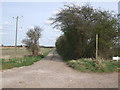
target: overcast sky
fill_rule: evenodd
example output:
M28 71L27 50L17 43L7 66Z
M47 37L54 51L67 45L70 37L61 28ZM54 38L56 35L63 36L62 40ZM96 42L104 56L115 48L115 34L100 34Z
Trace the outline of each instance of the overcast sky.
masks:
M15 19L12 17L20 16L19 22L18 39L18 45L19 45L23 44L20 42L25 38L27 30L30 28L36 25L37 25L43 28L42 35L40 41L40 45L50 46L48 45L54 46L56 40L62 33L58 30L53 29L51 25L50 24L49 18L54 16L57 11L66 3L64 2L3 2L2 5L2 22L0 22L0 35L2 35L2 42L0 44L7 45L14 45L15 37ZM87 2L88 3L95 8L101 8L103 10L115 11L115 13L118 13L118 2ZM86 2L76 2L76 4L84 5ZM69 3L71 3L70 1ZM24 17L21 17L22 16Z

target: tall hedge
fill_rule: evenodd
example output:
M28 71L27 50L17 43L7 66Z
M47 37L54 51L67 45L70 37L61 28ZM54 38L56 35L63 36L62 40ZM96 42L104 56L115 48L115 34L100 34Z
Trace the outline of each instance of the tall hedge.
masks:
M115 44L116 45L117 45L118 31L117 22L117 18L112 15L111 12L107 11L103 11L99 9L92 9L94 8L88 5L82 6L74 5L65 5L65 7L60 10L59 13L57 13L55 17L51 18L51 19L53 22L54 28L60 29L64 34L61 36L59 38L56 43L57 50L61 56L65 57L63 58L76 59L84 57L95 57L95 37L97 33L99 36L99 41L98 45L99 45L98 49L99 57L106 58L110 58L113 54L110 53L113 52Z

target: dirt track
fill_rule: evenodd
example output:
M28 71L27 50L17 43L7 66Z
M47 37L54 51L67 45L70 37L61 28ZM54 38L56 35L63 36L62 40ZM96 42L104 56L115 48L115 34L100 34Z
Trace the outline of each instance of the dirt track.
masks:
M75 70L74 70L66 65L62 60L59 55L55 52L54 51L54 56L52 51L47 57L40 61L30 66L23 67L10 69L8 70L4 70L2 73L2 79L3 83L2 87L5 88L118 88L118 74L117 72L111 73L105 73L101 74L95 73L85 73L79 72Z

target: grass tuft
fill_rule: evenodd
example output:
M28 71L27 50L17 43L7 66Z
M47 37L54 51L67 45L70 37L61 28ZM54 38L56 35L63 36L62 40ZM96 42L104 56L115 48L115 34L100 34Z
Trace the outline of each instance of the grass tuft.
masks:
M80 60L75 60L67 61L67 63L68 65L76 70L78 70L84 72L111 72L118 71L118 68L120 68L120 62L115 61L101 60L97 60L83 59L78 59Z

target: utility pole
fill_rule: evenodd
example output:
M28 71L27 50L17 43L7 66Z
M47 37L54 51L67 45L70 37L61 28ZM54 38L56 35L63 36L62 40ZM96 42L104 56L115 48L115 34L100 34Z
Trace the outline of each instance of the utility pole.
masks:
M98 34L96 34L96 60L98 57Z
M14 17L12 17L16 19L16 28L15 41L15 58L17 54L17 44L18 32L18 19L21 17L18 16ZM22 17L24 16L20 16Z
M17 38L18 26L18 20L19 16L17 16L16 19L16 30L15 43L15 52L17 55Z

